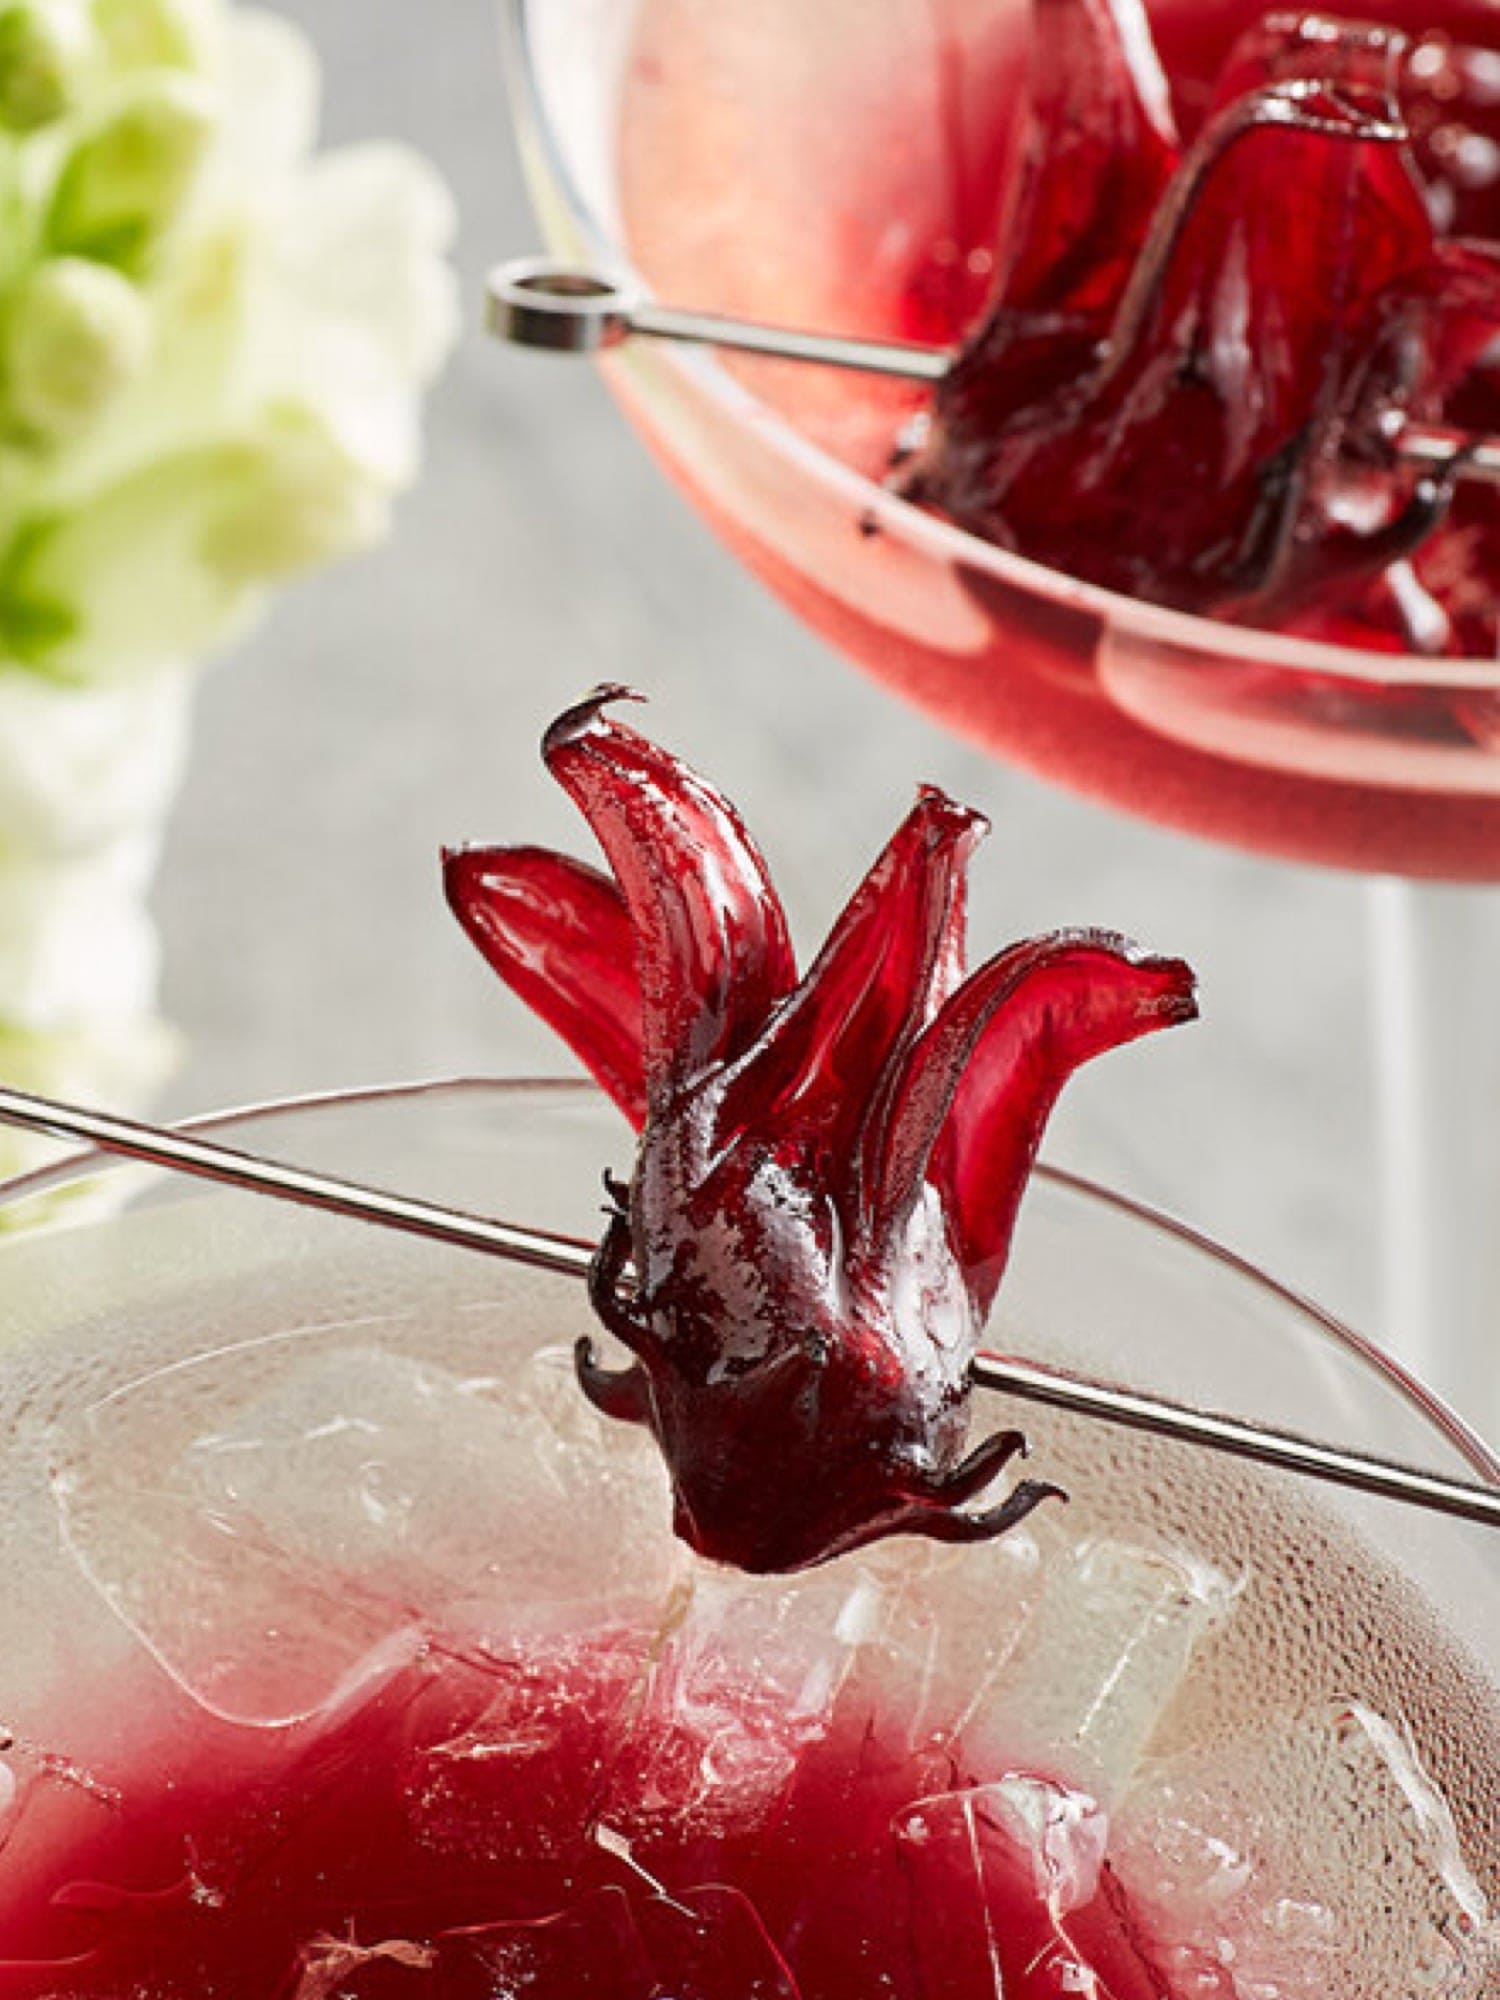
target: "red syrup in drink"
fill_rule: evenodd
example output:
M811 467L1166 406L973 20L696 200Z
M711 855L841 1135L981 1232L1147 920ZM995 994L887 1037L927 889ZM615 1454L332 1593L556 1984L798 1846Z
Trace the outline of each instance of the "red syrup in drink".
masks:
M1047 1833L1008 1807L954 1740L910 1748L897 1721L846 1688L830 1723L778 1759L792 1738L764 1694L727 1665L695 1687L729 1734L766 1752L752 1783L743 1758L717 1779L704 1761L702 1736L652 1714L644 1640L600 1634L534 1643L510 1656L438 1647L368 1678L321 1717L283 1730L247 1729L182 1706L148 1720L130 1700L129 1749L89 1774L12 1751L21 1786L0 1826L0 1992L9 2000L150 1994L153 2000L501 2000L874 2000L1052 2000L1086 1991L1100 2000L1170 2000L1106 1862L1096 1873L1104 1823L1078 1794L1022 1780L1057 1809ZM1069 1856L1093 1855L1082 1892Z
M1272 854L1365 870L1457 879L1500 879L1500 787L1495 696L1448 686L1441 662L1380 682L1347 653L1318 658L1304 638L1390 651L1391 632L1316 615L1294 623L1294 646L1206 623L1149 628L974 543L861 512L857 492L792 456L736 404L704 394L649 356L612 363L617 390L675 476L748 565L826 638L963 736L1038 774L1153 820ZM834 7L815 35L792 0L707 12L682 0L646 0L625 91L620 182L629 251L660 296L766 319L954 343L971 327L991 284L1026 75L1028 9L1024 4ZM1379 0L1334 11L1407 28L1435 84L1420 114L1416 153L1454 195L1450 234L1500 234L1496 17L1482 0L1440 0L1430 8ZM761 400L836 459L878 480L897 434L926 393L821 371L725 360ZM1147 6L1184 136L1199 130L1229 52L1266 7L1168 4ZM1495 508L1494 496L1476 490L1463 508ZM962 53L937 62L934 32ZM678 197L685 183L701 193L689 214ZM758 184L747 188L742 162L754 156Z

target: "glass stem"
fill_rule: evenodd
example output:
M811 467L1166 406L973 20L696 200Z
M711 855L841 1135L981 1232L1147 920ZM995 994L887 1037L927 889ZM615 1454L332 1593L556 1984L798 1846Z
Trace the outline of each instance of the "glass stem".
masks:
M1374 1044L1374 1107L1380 1177L1378 1209L1384 1340L1399 1360L1441 1395L1492 1443L1500 1436L1500 900L1495 891L1379 878L1369 888Z

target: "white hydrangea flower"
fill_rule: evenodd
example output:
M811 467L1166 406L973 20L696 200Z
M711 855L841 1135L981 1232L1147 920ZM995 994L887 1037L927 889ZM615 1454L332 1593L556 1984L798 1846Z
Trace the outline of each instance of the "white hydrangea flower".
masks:
M376 541L418 466L421 398L455 338L454 211L445 186L414 151L382 142L316 153L320 71L309 39L282 17L225 0L0 0L0 1076L44 1091L133 1104L159 1079L170 1041L154 1012L156 946L144 905L160 830L182 768L194 665L239 633L279 583ZM0 1173L30 1151L0 1138Z

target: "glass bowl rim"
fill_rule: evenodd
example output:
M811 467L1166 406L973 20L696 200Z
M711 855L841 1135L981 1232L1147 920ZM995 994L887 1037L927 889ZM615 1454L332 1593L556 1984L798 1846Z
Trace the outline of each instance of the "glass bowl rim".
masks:
M781 458L823 488L844 496L857 518L879 517L908 544L938 559L985 571L1003 586L1023 590L1148 645L1209 655L1217 663L1270 667L1313 679L1334 678L1430 692L1500 691L1500 663L1471 658L1432 659L1308 640L1144 603L1000 548L916 506L850 467L800 433L779 412L753 395L706 349L661 342L657 361L740 426L749 427ZM563 247L572 255L581 252L633 292L650 290L608 225L590 206L569 167L564 149L547 116L531 27L536 0L501 0L505 64L520 146L536 209L565 212L573 240ZM553 199L545 204L535 201L539 182Z
M1086 1177L1039 1160L1033 1176L1042 1183L1111 1212L1193 1256L1204 1259L1302 1321L1394 1390L1484 1481L1500 1487L1500 1456L1455 1412L1389 1354L1308 1297L1264 1272L1257 1264L1198 1229L1149 1204L1106 1187ZM599 1086L587 1078L563 1076L481 1076L463 1075L388 1082L302 1093L242 1104L173 1121L173 1130L209 1134L250 1120L324 1109L334 1110L442 1098L527 1092L597 1103L608 1102ZM101 1173L142 1169L136 1163L90 1148L73 1151L43 1167L0 1181L0 1213L26 1200ZM89 1227L87 1216L59 1227Z

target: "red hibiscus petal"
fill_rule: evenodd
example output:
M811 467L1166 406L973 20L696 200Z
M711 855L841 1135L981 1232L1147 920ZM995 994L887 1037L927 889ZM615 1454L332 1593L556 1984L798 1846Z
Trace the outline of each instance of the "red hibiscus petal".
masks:
M1311 474L1338 449L1349 391L1380 331L1381 293L1432 257L1432 228L1388 107L1294 79L1240 100L1212 122L1175 178L1111 331L1106 365L1041 406L1014 410L980 450L973 439L924 480L919 492L991 538L1112 589L1202 612L1266 616L1296 533L1299 558L1330 519L1307 506ZM1407 499L1403 490L1375 526L1382 532Z
M1180 961L1140 955L1127 941L1105 932L1057 933L1013 947L977 971L953 996L914 1048L891 1111L864 1236L871 1255L892 1239L929 1178L944 1199L951 1239L979 1311L987 1310L1004 1268L1017 1211L1048 1116L1063 1084L1080 1065L1100 1053L1197 1015L1192 971Z
M596 869L546 849L520 848L467 848L443 854L443 876L448 901L467 933L499 976L560 1035L637 1128L644 1122L646 1105L641 1043L642 1003L633 927L617 886Z
M1128 0L1035 0L1028 139L1009 227L1002 291L1010 310L1110 315L1117 305L1163 189L1176 166L1180 149L1166 79L1136 6Z
M647 1095L653 1103L668 1098L711 1064L734 1060L760 1032L771 1008L795 984L795 965L782 909L758 851L730 803L678 759L603 714L604 703L630 695L628 690L607 687L565 713L548 730L543 751L549 769L588 817L615 874L635 931L642 1002L642 1048Z
M1500 245L1465 240L1450 240L1437 244L1428 267L1393 289L1386 318L1415 332L1421 339L1420 413L1435 414L1444 400L1469 384L1471 375L1492 357L1500 331ZM1494 368L1486 364L1474 386L1485 399L1485 408L1466 410L1465 419L1492 427L1500 411Z
M1180 154L1164 81L1148 36L1132 23L1130 0L1037 0L1033 30L1028 130L1024 157L1001 248L1001 269L986 317L935 394L933 438L902 478L910 497L945 505L944 491L961 473L955 458L974 459L974 477L988 456L990 437L1018 408L1052 396L1093 364Z
M763 1136L792 1126L804 1137L818 1133L837 1185L855 1163L855 1142L880 1082L962 978L965 863L986 826L982 816L933 788L923 788L916 804L871 868L835 924L819 956L763 1037L728 1077L715 1122L720 1146L751 1124Z

